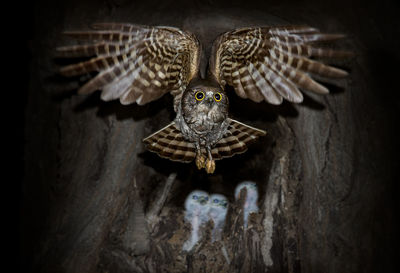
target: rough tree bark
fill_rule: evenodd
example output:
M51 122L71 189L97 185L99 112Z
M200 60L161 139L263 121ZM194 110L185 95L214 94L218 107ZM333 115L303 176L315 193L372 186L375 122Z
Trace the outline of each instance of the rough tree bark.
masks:
M398 63L396 43L389 43L388 37L398 35L399 28L387 29L384 24L395 13L384 9L388 17L384 19L374 13L376 6L362 7L354 2L360 21L355 21L351 10L341 10L345 0L320 4L316 1L298 3L280 2L233 5L197 2L189 4L162 0L154 4L115 0L98 3L87 1L38 2L36 9L30 79L26 113L25 174L23 187L22 232L25 272L272 272L394 272L394 210L396 155L395 113L399 108L398 95L389 89L394 72L379 70L390 62ZM303 105L293 106L286 103L278 107L263 103L258 105L231 96L231 114L239 120L267 130L268 134L244 154L217 163L216 173L210 176L196 169L195 165L170 162L145 151L141 139L173 120L172 100L168 95L146 106L123 106L116 102L103 103L97 93L90 96L75 96L74 91L83 79L64 79L56 74L60 62L53 58L54 47L70 42L60 35L65 29L80 29L100 21L115 21L154 25L172 25L192 31L207 45L221 32L241 26L296 23L309 24L326 32L345 33L350 39L338 44L359 54L352 62L339 64L352 71L349 79L330 85L331 95L322 98L308 94ZM222 240L210 243L211 222L202 229L203 238L190 253L182 251L182 245L189 236L190 226L183 221L185 197L195 188L228 196L230 204ZM248 229L243 228L242 198L235 202L234 189L243 180L255 181L260 189L259 213L251 215Z

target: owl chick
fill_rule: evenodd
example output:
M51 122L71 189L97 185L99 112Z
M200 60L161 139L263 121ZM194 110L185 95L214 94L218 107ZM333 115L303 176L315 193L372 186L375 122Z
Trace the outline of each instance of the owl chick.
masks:
M208 222L209 218L209 208L210 210L209 201L210 198L207 192L196 190L189 194L185 201L185 216L184 218L186 222L190 223L191 227L191 233L190 237L183 245L183 250L190 251L197 242L201 239L201 235L199 231L201 226Z
M247 190L246 198L245 200L243 210L244 208L244 227L247 228L248 224L248 217L250 213L257 213L259 209L257 205L258 195L258 191L256 183L249 181L244 181L237 186L235 190L235 197L237 201L239 199L240 191L244 188L248 189Z
M210 198L209 207L209 216L212 220L214 224L214 227L212 231L212 242L216 241L221 239L221 234L224 227L225 221L226 216L228 208L228 202L227 198L223 195L219 194L212 194Z
M199 40L192 33L172 27L155 27L116 23L99 23L93 25L94 30L67 32L68 35L91 43L57 48L60 57L89 57L89 60L63 67L60 72L66 76L77 76L97 71L99 73L79 89L77 93L86 94L102 89L101 98L106 101L119 99L122 104L136 103L142 105L158 99L166 93L171 93L174 97L175 120L167 126L147 137L143 140L147 149L173 161L188 162L195 160L197 167L211 173L215 172L215 161L245 152L250 144L259 137L266 135L265 131L247 125L228 117L228 94L225 90L226 85L232 86L239 97L252 100L257 103L264 101L278 106L284 99L294 103L302 103L304 90L326 95L330 91L324 86L312 79L313 75L328 78L340 78L348 75L347 71L321 63L317 58L344 58L352 55L347 52L318 47L316 43L340 39L343 35L320 33L317 29L306 26L284 26L246 27L223 33L215 39L212 45L201 45Z

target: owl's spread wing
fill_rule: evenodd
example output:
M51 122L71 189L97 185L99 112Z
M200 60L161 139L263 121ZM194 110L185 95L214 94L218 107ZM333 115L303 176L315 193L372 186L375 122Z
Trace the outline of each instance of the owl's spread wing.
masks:
M76 39L89 41L89 44L59 47L57 50L60 57L91 57L89 60L63 67L60 72L66 76L76 76L95 71L99 72L96 76L81 87L78 92L85 94L102 89L101 98L106 101L120 98L121 104L130 104L135 102L141 105L157 99L166 93L171 92L176 95L182 92L190 81L198 72L200 48L198 40L191 34L172 27L152 27L114 23L101 23L93 25L94 30L66 32L66 34Z
M315 57L342 58L352 56L350 52L315 47L315 42L329 41L339 39L345 36L337 34L322 34L316 29L304 26L288 26L286 27L266 27L244 28L224 33L218 37L213 46L213 53L210 60L210 71L222 87L226 84L233 86L237 95L243 98L248 98L256 102L265 101L272 104L281 104L284 99L296 103L302 102L303 96L298 88L322 94L329 93L327 88L313 80L310 75L316 75L329 78L338 78L346 76L348 72L311 59Z

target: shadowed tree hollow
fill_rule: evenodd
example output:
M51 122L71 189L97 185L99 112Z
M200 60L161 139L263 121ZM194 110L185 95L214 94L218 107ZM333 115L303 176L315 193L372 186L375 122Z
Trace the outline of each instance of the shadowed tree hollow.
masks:
M398 93L392 87L396 78L392 69L399 61L398 44L399 27L389 3L385 6L363 5L359 2L332 1L323 4L316 1L302 2L278 1L254 3L161 1L153 3L112 0L97 3L93 1L38 1L35 7L32 31L30 71L25 116L25 133L23 194L21 215L22 259L24 272L288 272L394 272L396 228L394 212L398 163L396 151L398 135L395 131L399 107ZM92 22L112 22L172 26L193 32L206 47L222 32L245 26L301 24L309 25L327 33L343 33L348 37L334 45L341 49L353 50L357 56L347 61L334 64L348 71L351 75L343 80L327 83L331 93L325 97L306 93L304 101L300 106L287 103L277 106L240 99L229 88L230 112L233 118L267 131L246 153L218 161L215 173L210 175L198 170L195 165L171 162L145 150L142 139L171 122L174 117L172 98L169 94L144 106L133 105L123 106L118 101L102 102L99 93L79 97L74 93L88 77L64 78L56 73L66 61L55 58L55 47L73 42L62 35L65 30L87 29ZM194 190L224 195L229 203L224 227L218 240L213 240L214 223L210 221L200 227L201 238L189 252L182 247L191 235L192 228L185 220L185 199ZM246 228L244 221L244 203L248 190L243 190L235 199L235 189L242 181L254 181L258 188L258 211L250 214ZM355 9L358 13L358 21L352 16Z

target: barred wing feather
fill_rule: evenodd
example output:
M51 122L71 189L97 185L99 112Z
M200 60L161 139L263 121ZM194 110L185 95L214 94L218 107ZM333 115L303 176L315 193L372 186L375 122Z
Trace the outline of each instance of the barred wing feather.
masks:
M340 78L349 75L346 71L312 59L313 57L345 58L353 55L350 52L316 47L315 42L330 41L345 37L339 34L322 34L316 29L305 26L288 26L286 27L264 27L244 28L224 33L214 41L212 56L210 60L210 71L221 86L228 84L234 87L236 94L243 98L248 98L256 102L265 101L272 104L281 104L284 99L296 103L302 102L303 96L299 89L308 90L316 93L325 94L330 91L324 86L312 79L312 75L330 78Z
M94 30L65 32L65 34L74 38L90 42L86 44L61 47L57 48L59 57L91 57L89 60L63 67L60 72L66 76L82 75L90 72L97 71L97 75L81 87L77 92L85 94L98 90L102 90L101 96L104 101L119 99L122 104L138 103L142 105L159 98L166 93L179 94L184 91L189 82L198 72L200 48L198 40L191 34L172 27L152 27L115 23L100 23L93 25Z

